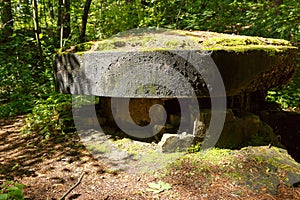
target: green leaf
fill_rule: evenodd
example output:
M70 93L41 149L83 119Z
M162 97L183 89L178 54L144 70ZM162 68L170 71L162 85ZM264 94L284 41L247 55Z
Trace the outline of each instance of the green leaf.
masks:
M0 200L8 200L8 194L0 194Z
M154 192L152 193L157 194L163 192L163 191L171 189L171 185L169 183L165 183L162 181L157 182L159 183L152 183L154 182L148 183L148 187L150 188L147 188L147 191Z
M152 183L148 183L148 186L153 189L160 189L160 185L156 183L150 182Z

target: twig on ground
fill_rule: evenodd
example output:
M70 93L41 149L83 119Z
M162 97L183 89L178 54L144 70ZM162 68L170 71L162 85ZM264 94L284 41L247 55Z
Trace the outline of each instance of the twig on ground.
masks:
M82 172L82 173L77 182L74 186L73 186L65 193L64 194L60 199L60 200L64 200L67 195L74 189L79 185L85 173L86 172Z

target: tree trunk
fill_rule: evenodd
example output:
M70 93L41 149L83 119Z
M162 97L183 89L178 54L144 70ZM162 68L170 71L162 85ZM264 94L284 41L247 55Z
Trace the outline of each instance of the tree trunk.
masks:
M70 0L65 0L64 11L64 27L63 36L64 38L68 38L70 35L71 31L70 20L71 22L70 11Z
M57 26L60 28L62 24L63 20L63 10L62 12L63 6L63 0L59 0L58 11L58 17Z
M277 7L281 5L282 3L283 5L283 0L274 0L274 4L276 8Z
M276 15L281 15L281 12L279 6L283 4L283 0L274 0L275 11Z
M85 42L86 26L88 18L88 14L89 10L92 0L86 0L85 6L84 7L84 11L82 17L82 25L81 27L79 41L81 42Z
M2 38L0 40L3 41L8 41L10 36L12 36L13 32L13 19L11 5L11 0L4 0L1 2L2 6L2 13L1 18L2 24L3 22L1 33L2 31Z
M40 30L39 24L38 13L37 0L32 0L33 17L34 27L34 31L37 44L37 47L39 51L40 55L41 57L42 55L42 50L40 40L39 38Z
M52 1L49 0L48 2L48 6L50 11L50 17L53 21L55 19L54 16L54 9Z
M60 48L64 47L63 46L63 12L64 0L59 0L58 13L58 25L59 29L60 41Z
M70 18L70 0L59 0L58 15L58 26L60 29L60 47L64 47L63 40L69 37L71 32L71 28L70 23L71 19Z

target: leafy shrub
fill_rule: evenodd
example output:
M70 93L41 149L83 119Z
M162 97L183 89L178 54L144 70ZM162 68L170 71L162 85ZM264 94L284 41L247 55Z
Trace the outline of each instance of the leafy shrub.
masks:
M31 113L27 115L26 122L26 126L24 130L27 132L30 131L36 131L43 135L46 139L52 135L50 134L60 133L64 133L64 131L69 129L74 128L72 114L72 110L71 95L53 93L45 100L36 100L35 105Z
M24 186L21 184L11 181L7 181L0 185L0 200L23 200L23 194L22 190Z
M33 37L30 31L23 30L25 31L15 31L19 34L14 34L9 42L4 43L0 43L0 105L1 107L0 118L10 117L15 115L27 113L31 111L35 101L38 98L46 98L48 94L53 88L53 83L51 86L51 81L53 81L51 64L52 60L50 57L41 58L37 53ZM46 55L50 52L45 51Z
M279 103L280 104L282 108L291 108L295 110L299 110L300 108L300 52L298 55L298 62L297 69L295 73L294 77L291 83L283 88L284 89L273 89L268 92L267 101Z
M266 100L271 102L275 102L281 105L281 107L285 109L289 108L294 109L296 110L300 108L300 90L299 86L298 88L295 87L295 83L292 83L286 87L282 90L274 89L269 91Z

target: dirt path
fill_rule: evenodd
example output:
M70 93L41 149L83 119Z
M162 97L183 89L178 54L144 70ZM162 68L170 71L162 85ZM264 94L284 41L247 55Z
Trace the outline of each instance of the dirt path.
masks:
M140 199L148 199L148 194L144 192L147 185L145 182L155 178L131 175L120 172L110 170L110 168L99 162L78 142L78 136L66 139L62 137L54 138L43 144L41 136L37 134L27 135L22 135L19 130L24 124L24 117L22 116L13 120L5 121L1 120L0 143L0 166L1 171L0 180L15 180L25 185L25 189L24 196L28 199L59 199L71 186L75 184L82 173L85 173L81 182L68 196L68 199L122 199L129 197Z
M183 199L282 199L297 199L300 195L299 189L283 187L278 189L278 194L274 195L253 192L245 187L233 184L229 181L217 175L218 171L215 172L217 178L208 184L205 175L197 174L190 176L186 176L191 166L188 163L179 169L177 168L167 175L162 177L163 171L154 168L147 170L147 164L142 174L140 169L141 165L133 165L128 172L128 164L122 170L119 168L113 168L113 165L121 161L111 159L108 152L99 152L98 156L107 156L103 161L96 159L80 142L78 135L68 136L59 136L50 138L47 142L43 142L41 135L36 133L28 135L21 134L20 128L25 124L24 116L20 116L10 120L0 120L0 179L2 182L6 180L14 180L25 185L24 192L25 199L58 199L76 183L83 172L84 174L82 180L78 186L68 195L66 199L112 199ZM149 188L148 183L157 183L161 180L171 184L172 189L166 190L156 194L148 190ZM128 149L122 145L127 144L122 142L119 145L126 150L128 157ZM236 189L242 193L235 194ZM160 158L154 156L153 161ZM161 155L160 159L165 159ZM150 158L150 163L153 163Z

